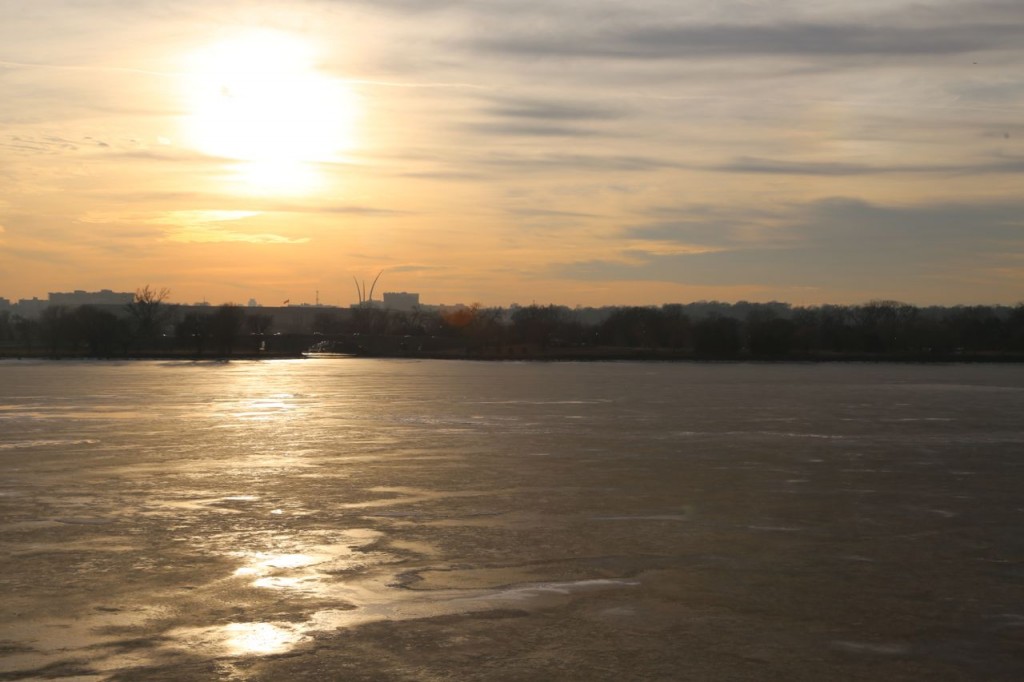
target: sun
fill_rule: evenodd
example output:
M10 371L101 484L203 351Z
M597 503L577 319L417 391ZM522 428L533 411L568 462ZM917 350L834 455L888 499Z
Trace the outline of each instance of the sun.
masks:
M206 154L236 161L232 179L262 191L288 191L311 189L316 182L315 164L338 160L340 155L354 146L354 123L357 105L355 96L346 83L317 70L313 45L295 36L272 31L254 31L241 34L198 50L190 56L185 83L186 115L185 136L190 146Z

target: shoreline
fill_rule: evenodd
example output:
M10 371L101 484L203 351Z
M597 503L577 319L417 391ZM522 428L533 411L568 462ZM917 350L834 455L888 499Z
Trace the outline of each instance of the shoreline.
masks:
M924 364L1015 364L1024 362L1024 353L1005 352L973 353L897 353L881 354L859 353L805 353L774 356L743 354L725 356L699 355L689 352L666 349L648 349L596 348L588 350L556 349L521 349L517 351L475 351L376 353L369 352L326 354L306 352L243 352L227 355L153 351L111 355L97 355L85 353L54 353L47 351L18 352L0 348L0 360L103 361L115 362L155 360L193 362L212 362L309 359L313 358L342 360L358 358L434 360L460 360L498 362L620 362L759 363L901 363Z

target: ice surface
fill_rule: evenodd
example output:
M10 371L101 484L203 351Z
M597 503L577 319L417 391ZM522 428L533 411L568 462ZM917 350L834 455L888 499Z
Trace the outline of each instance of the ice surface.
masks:
M1021 680L1020 551L1024 367L751 365L517 364L310 360L285 363L0 363L0 574L0 675L8 679L454 679L477 680L558 679Z

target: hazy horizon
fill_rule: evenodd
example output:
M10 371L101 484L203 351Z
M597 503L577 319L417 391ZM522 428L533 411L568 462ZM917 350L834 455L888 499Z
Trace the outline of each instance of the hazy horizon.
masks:
M402 0L337 0L196 2L42 0L0 7L0 294L14 301L56 291L168 287L175 301L293 301L346 306L357 301L352 278L369 281L384 269L378 290L419 292L424 302L479 304L646 305L705 300L785 301L794 305L849 304L889 298L918 305L1015 304L1024 298L1024 201L1019 190L1024 163L1024 5L1010 0L863 2L638 2L443 2L422 6Z
M841 303L833 301L803 303L774 299L755 300L741 299L730 300L718 299L703 299L664 301L653 303L595 303L577 306L570 304L548 301L512 301L483 305L471 297L464 301L438 301L424 300L421 295L420 306L434 307L439 306L470 306L479 305L486 308L507 308L516 306L523 307L534 305L543 306L597 308L656 307L678 305L689 305L712 304L733 306L745 304L756 305L783 305L795 308L812 308L832 305L851 306L868 305L874 303L895 303L920 308L938 307L974 306L1011 308L1024 305L1024 295L1020 300L1007 302L976 301L952 304L932 303L925 304L882 297L874 299ZM269 301L254 299L256 307L333 307L348 308L359 304L358 300L342 303L326 302L321 296L321 301L300 299L281 301ZM213 306L232 305L242 307L254 307L250 298L218 301L214 300L179 300L171 291L163 301L167 305L188 306ZM101 291L87 291L79 289L67 291L51 291L22 298L30 303L34 299L45 303L49 294L85 293L90 295ZM12 306L18 305L19 299L0 295L0 299L7 299ZM382 304L382 292L375 292L373 303ZM143 288L139 287L130 291L113 291L113 293L135 293ZM417 292L394 292L389 290L385 293L421 293ZM84 302L70 305L86 305Z

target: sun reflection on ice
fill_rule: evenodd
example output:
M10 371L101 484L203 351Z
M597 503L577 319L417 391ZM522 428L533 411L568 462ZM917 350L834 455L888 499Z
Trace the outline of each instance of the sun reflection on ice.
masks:
M277 576L267 577L276 571L306 568L326 561L328 557L317 557L299 553L279 554L257 553L251 556L255 562L238 568L232 574L237 577L259 577L252 584L257 587L269 587L273 588L294 587L301 581L297 578L286 578Z
M263 622L256 623L231 623L225 627L226 639L225 643L230 652L235 655L256 654L273 654L286 652L308 638L297 631L295 627L287 624L278 624Z
M313 545L302 547L294 540L286 544L294 551L254 552L237 551L230 554L243 560L243 564L233 570L232 575L237 578L249 579L251 587L267 589L288 590L300 595L327 594L335 586L337 574L359 566L387 560L389 555L368 553L356 549L366 547L379 539L380 533L363 529L350 529L344 533L342 542Z
M235 404L237 411L233 412L232 416L240 420L259 421L267 421L283 417L298 407L295 403L284 400L274 399L257 398L242 400Z
M323 561L315 557L303 554L295 553L293 554L286 554L276 555L262 562L262 565L272 568L284 569L291 568L298 568L312 565Z

